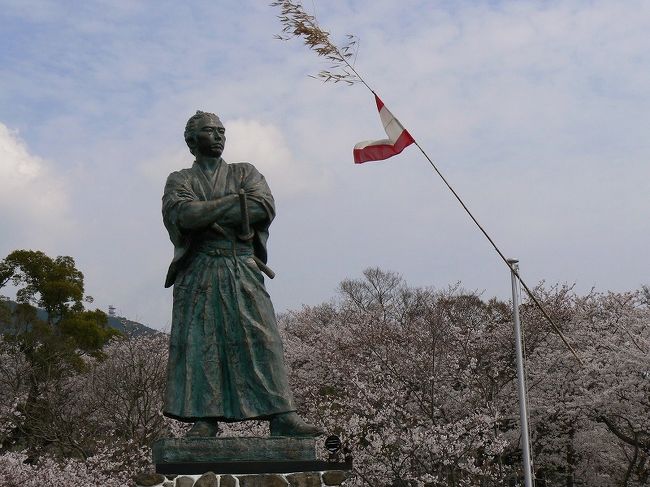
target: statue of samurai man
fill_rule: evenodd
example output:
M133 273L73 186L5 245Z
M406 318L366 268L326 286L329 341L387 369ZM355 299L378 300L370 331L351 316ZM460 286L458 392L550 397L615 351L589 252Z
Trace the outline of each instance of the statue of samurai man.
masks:
M275 214L273 197L264 177L249 163L226 163L221 157L226 139L224 126L215 114L198 111L187 123L184 136L190 151L196 158L193 167L170 173L164 190L162 210L164 223L174 247L174 255L164 286L173 286L173 309L164 415L178 420L194 423L187 436L209 437L218 434L218 423L248 420L269 420L271 436L309 437L323 434L322 429L304 422L296 413L288 383L281 340L273 307L265 287L261 270L271 272L266 266L268 229Z

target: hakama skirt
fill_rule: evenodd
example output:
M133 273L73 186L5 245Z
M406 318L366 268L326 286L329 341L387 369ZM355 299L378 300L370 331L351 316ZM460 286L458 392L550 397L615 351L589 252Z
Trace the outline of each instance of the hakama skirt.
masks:
M209 418L221 421L236 421L255 418L264 419L276 414L295 410L288 382L281 341L271 300L265 288L263 278L253 258L251 248L225 249L211 247L192 252L185 267L179 272L174 285L173 312L169 354L167 387L163 414L186 422Z

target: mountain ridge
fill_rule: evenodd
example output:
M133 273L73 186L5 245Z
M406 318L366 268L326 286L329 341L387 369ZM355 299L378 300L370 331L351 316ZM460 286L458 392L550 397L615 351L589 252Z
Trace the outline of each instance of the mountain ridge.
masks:
M107 315L107 326L116 330L128 336L143 336L161 334L165 333L135 321L134 321L122 316L113 316ZM40 320L47 321L47 312L41 308L35 307L37 311L37 318ZM2 299L9 307L13 311L18 303L10 299Z

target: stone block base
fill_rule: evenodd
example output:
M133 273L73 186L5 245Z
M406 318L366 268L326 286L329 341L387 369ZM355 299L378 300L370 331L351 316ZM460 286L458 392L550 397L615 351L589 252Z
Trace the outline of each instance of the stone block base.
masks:
M315 438L264 437L227 437L193 438L164 438L155 442L153 446L153 460L155 464L211 463L230 462L252 462L305 461L316 461ZM214 470L210 468L201 471Z
M209 472L202 475L183 475L175 476L171 475L165 476L161 474L140 474L133 479L138 487L330 487L343 485L345 480L349 475L349 471L341 470L327 470L320 472L304 472L281 474L223 474L219 475Z

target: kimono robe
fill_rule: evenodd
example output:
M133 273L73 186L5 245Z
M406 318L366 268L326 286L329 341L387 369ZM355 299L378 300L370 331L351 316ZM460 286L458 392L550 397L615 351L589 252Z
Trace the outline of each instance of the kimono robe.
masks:
M266 243L269 225L275 214L274 200L264 178L250 163L227 164L222 160L211 181L199 165L169 174L163 196L163 220L175 249L174 257L167 276L166 287L173 285L173 309L166 391L163 412L167 416L184 421L195 421L209 418L221 421L236 421L255 418L262 419L278 414L295 410L288 383L281 343L273 307L253 255L266 262ZM186 231L179 225L179 213L184 203L195 201L208 201L238 192L241 187L246 191L248 200L256 202L265 209L268 218L252 227L255 234L252 242L240 242L236 236L240 229L221 226L221 231L210 228Z

